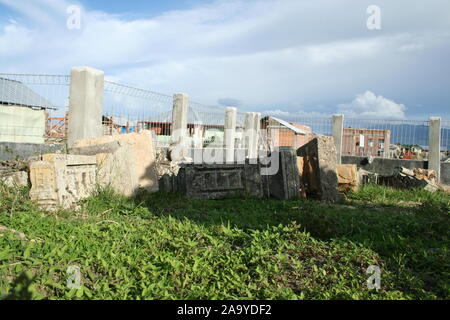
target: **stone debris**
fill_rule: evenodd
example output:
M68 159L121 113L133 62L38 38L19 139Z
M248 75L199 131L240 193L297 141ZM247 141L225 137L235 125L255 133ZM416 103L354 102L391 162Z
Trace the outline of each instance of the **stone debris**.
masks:
M177 175L180 168L180 167L176 162L169 160L169 152L168 150L164 148L165 149L159 149L156 154L156 172L158 179L166 175L170 176Z
M342 164L337 166L338 186L339 192L357 191L359 186L359 182L357 169L357 165L351 164Z
M401 167L396 167L392 176L379 176L379 184L390 186L395 188L404 189L420 188L432 192L434 192L440 189L439 185L436 182L436 175L434 170L417 169L413 169L413 170Z
M28 187L28 173L24 171L18 171L16 172L11 172L1 173L0 171L0 181L9 187Z
M338 191L338 182L336 166L337 166L337 156L333 137L318 136L297 150L297 156L302 157L303 168L298 171L302 171L302 182L304 185L307 196L315 197L321 200L333 203L340 201L341 197Z

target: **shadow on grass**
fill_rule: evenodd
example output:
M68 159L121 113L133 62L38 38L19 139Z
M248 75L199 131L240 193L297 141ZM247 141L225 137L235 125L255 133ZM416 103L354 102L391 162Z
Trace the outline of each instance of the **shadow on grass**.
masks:
M450 295L448 277L450 214L450 196L440 192L434 194L421 190L402 191L384 187L369 186L356 193L349 194L341 204L327 204L312 200L294 200L290 201L250 199L200 200L189 200L180 195L159 193L155 194L141 193L134 199L136 205L147 207L152 214L159 216L170 216L177 219L187 219L209 227L227 225L245 230L263 230L270 226L285 225L295 222L301 225L304 231L321 240L330 241L351 241L360 244L377 252L385 261L387 266L398 278L396 282L402 285L401 289L422 297L436 297L448 299ZM431 296L426 293L431 292Z

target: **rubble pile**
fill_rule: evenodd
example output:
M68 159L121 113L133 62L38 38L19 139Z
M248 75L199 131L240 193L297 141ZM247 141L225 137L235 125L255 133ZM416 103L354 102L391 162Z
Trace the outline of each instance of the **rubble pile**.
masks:
M392 176L381 176L378 178L379 184L401 189L409 189L418 188L426 190L432 192L434 192L440 189L439 185L436 182L436 175L434 170L417 169L413 169L413 170L401 167L396 167Z

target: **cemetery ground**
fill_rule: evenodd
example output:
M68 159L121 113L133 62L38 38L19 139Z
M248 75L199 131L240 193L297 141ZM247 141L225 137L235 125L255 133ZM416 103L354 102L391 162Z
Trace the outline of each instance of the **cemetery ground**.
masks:
M368 185L357 192L347 194L341 204L328 204L313 200L299 200L291 201L242 199L216 200L189 200L175 194L151 194L142 192L133 199L127 199L105 190L84 201L77 211L42 212L29 200L27 191L0 187L0 296L5 299L450 299L449 266L450 195L441 192L431 193L421 190L400 191L384 187ZM368 290L366 269L373 264L381 267L381 290ZM79 266L82 285L77 289L67 287L68 266Z

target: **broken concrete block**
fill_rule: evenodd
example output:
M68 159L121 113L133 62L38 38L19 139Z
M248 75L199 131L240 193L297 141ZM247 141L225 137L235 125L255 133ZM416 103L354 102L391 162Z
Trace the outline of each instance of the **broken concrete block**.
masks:
M298 160L295 152L292 147L280 147L278 151L273 152L278 153L279 161L279 170L275 175L269 176L269 195L279 199L286 200L299 198L300 194L300 179L298 167Z
M43 161L32 162L30 165L30 177L31 183L30 198L46 210L52 210L58 207L71 208L75 206L77 202L90 196L95 189L96 185L96 157L71 155L50 154L43 156Z
M338 186L339 192L355 191L358 189L359 183L357 173L357 165L353 164L341 164L337 166Z
M158 191L158 180L156 170L156 150L153 145L152 135L151 131L146 130L139 133L133 133L111 136L105 136L95 139L78 140L70 151L71 154L78 154L99 155L98 159L100 166L99 180L102 185L109 184L116 190L124 195L131 196L140 188L153 192Z
M28 187L28 173L24 171L20 171L16 172L11 172L1 175L0 180L2 182L7 186L10 187Z
M325 201L332 202L336 202L340 200L340 196L338 192L338 181L336 169L337 161L336 150L333 137L329 137L319 136L298 149L297 152L297 156L303 157L303 172L302 179L305 186L306 192L309 196L313 196Z

